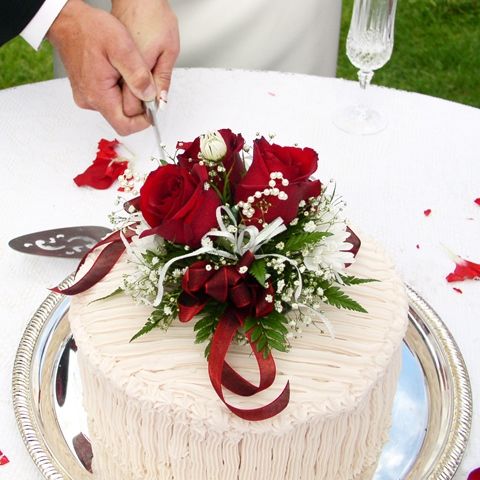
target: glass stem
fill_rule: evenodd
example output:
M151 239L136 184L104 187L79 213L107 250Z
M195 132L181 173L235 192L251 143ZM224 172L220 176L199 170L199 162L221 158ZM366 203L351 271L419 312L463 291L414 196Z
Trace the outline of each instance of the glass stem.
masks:
M364 91L370 83L373 77L374 73L373 71L367 71L359 70L358 73L358 77L360 85L360 86Z

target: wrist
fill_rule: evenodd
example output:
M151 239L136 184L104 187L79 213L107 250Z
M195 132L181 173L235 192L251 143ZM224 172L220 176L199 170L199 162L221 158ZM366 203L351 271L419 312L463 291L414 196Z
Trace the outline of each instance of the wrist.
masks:
M53 23L50 27L45 37L54 45L61 41L71 29L72 24L76 24L79 22L79 18L82 14L84 10L90 8L81 0L68 0Z

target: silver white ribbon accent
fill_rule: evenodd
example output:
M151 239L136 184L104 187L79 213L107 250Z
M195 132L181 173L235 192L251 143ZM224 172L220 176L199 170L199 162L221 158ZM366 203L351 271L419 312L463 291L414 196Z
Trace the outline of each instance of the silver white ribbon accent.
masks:
M327 317L320 312L305 304L300 303L298 305L299 309L303 308L308 310L324 325L327 332L332 339L334 339L335 335L333 326Z
M238 225L234 213L226 206L222 205L217 208L216 213L216 217L219 229L213 230L205 234L202 238L202 247L192 252L170 259L160 270L158 282L158 292L152 306L157 306L161 303L164 293L164 283L165 277L170 267L176 262L183 259L189 258L208 253L214 255L233 260L239 259L245 253L250 250L253 254L264 244L279 234L286 230L283 219L279 217L269 224L260 232L256 226L249 226L239 231ZM210 237L224 238L233 246L233 253L223 250L215 248ZM299 297L301 290L301 275L295 262L281 255L273 254L254 256L257 258L262 258L268 256L274 256L279 257L290 263L295 265L299 276L300 286L297 290ZM234 229L230 232L223 219L222 213L225 213L229 218Z
M254 226L249 226L239 230L235 216L229 207L222 205L217 208L216 217L219 228L206 233L202 238L202 246L196 250L171 259L161 267L158 282L158 292L152 306L158 306L162 301L164 293L164 283L166 275L169 269L175 262L207 253L232 260L236 260L242 257L247 251L251 251L257 259L270 257L279 258L293 266L296 270L299 283L294 293L294 300L298 301L303 287L302 276L296 261L280 254L265 254L255 255L256 251L263 245L287 229L281 217L277 218L260 231ZM326 317L307 305L298 303L299 308L309 309L324 325L329 335L334 338L333 327ZM232 245L234 253L215 248L209 237L224 238ZM230 232L223 219L222 213L226 213L234 228ZM126 247L130 247L126 239L122 238Z

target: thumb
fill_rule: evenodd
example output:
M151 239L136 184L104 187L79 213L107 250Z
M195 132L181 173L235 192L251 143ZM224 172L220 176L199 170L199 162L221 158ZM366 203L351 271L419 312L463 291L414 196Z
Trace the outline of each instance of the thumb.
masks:
M111 65L116 68L133 94L141 100L148 101L154 100L157 96L157 89L149 68L133 41L129 38L119 40L116 47L112 52L108 52Z
M153 76L159 96L164 100L166 100L166 96L169 89L172 75L172 72L177 56L175 52L164 51L158 59L156 64L153 69Z

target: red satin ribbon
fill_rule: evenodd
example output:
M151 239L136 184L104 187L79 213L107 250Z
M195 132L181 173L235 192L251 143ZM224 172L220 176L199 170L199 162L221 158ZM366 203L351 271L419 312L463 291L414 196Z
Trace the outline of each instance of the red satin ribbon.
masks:
M111 234L99 242L87 252L80 262L75 273L76 275L80 268L84 263L87 257L100 246L106 245L95 260L92 266L82 278L71 286L65 289L61 289L57 286L50 290L54 292L66 295L75 295L83 292L87 290L97 283L107 275L116 263L125 250L125 246L120 236L120 231L116 231ZM123 233L128 243L135 234L133 229L128 229Z
M212 268L207 270L208 261L197 261L189 267L182 280L182 293L179 298L179 320L186 323L203 310L208 301L212 298L220 303L227 303L228 307L220 319L212 339L208 368L211 383L217 394L226 406L238 416L244 419L254 421L264 420L278 414L288 405L290 392L288 381L279 396L267 405L252 409L244 409L233 406L225 400L222 386L236 394L243 396L251 396L271 386L276 376L275 361L270 353L266 359L256 348L248 333L247 338L258 365L260 376L259 386L252 384L235 371L225 360L229 348L235 335L248 316L264 317L273 311L273 302L267 302L265 297L274 293L271 283L266 289L244 273L240 273L242 267L249 267L255 258L251 252L247 252L236 266L225 266L216 271Z

